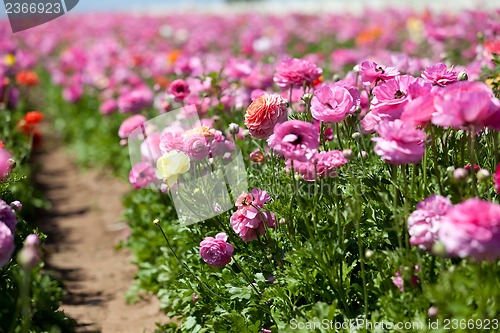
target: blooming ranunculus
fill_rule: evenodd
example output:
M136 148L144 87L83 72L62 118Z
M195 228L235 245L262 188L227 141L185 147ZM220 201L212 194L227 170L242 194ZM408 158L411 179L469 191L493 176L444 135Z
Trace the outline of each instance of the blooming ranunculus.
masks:
M243 241L247 242L255 240L260 236L264 235L266 226L274 229L274 215L268 212L260 212L251 218L247 217L250 216L249 211L243 209L239 209L230 217L230 222L234 230Z
M227 243L227 235L224 233L218 233L215 238L211 237L206 237L200 244L200 254L203 260L208 264L212 266L222 267L225 266L231 262L232 256L234 251L234 247L231 244Z
M322 75L322 69L317 67L314 63L305 59L290 58L284 60L278 65L273 79L277 86L283 89L286 89L292 86L301 87L305 84L310 86Z
M324 178L328 177L332 178L337 175L337 169L346 164L348 161L343 155L341 151L335 150L330 151L323 151L316 153L312 159L304 162L294 161L293 167L295 171L299 173L302 178L306 181L314 181L319 178ZM287 170L291 170L291 160L286 161Z
M438 237L438 233L442 217L443 217L452 206L450 199L439 195L433 195L418 203L415 211L408 217L408 230L410 237L410 245L417 246L423 250L430 251Z
M159 179L165 180L166 184L170 187L174 185L177 180L179 176L189 171L190 167L190 159L185 153L177 151L171 151L166 153L157 160L156 177Z
M189 95L190 91L189 87L186 81L185 81L181 79L178 79L173 81L170 85L168 89L168 93L172 95L175 98L179 100L183 100Z
M0 268L6 265L10 260L15 247L14 242L14 234L12 230L5 224L0 221Z
M2 180L8 176L12 168L12 164L11 161L12 157L11 153L7 150L3 148L0 148L0 180Z
M238 197L236 201L236 205L241 212L248 218L252 219L256 217L259 213L260 209L262 209L266 203L270 201L271 199L267 191L261 190L254 188L251 193L243 193Z
M286 158L304 162L310 159L316 152L319 145L319 134L317 129L313 124L298 120L291 120L284 123L276 125L274 132L275 132L268 140L269 146Z
M434 98L434 104L436 111L432 117L432 123L446 128L450 127L458 129L471 125L479 127L486 126L490 126L496 129L500 129L500 102L494 95L491 89L485 84L481 82L460 81L444 87Z
M205 158L209 155L210 149L209 151L209 146L206 139L204 135L200 134L187 135L184 139L183 150L191 159L197 160L201 160Z
M19 253L18 258L18 262L24 267L28 269L32 269L39 263L40 259L40 250L39 248L40 244L40 240L36 234L31 234L27 236L24 242L24 246Z
M422 94L421 90L430 90L430 84L426 83L423 79L414 77L409 75L402 75L393 78L381 84L373 89L373 94L374 96L371 103L371 111L379 115L384 114L390 117L391 120L399 118L404 110L404 108L409 101L414 97L415 92ZM427 84L428 88L424 88Z
M381 81L386 81L390 79L399 75L397 68L392 67L388 67L380 65L374 62L365 61L360 64L360 74L363 84L368 85L373 85Z
M135 189L145 188L156 180L155 169L150 163L146 162L140 162L135 164L131 170L129 174L129 182L133 185Z
M493 177L494 187L496 192L499 193L500 193L500 165L499 163L496 167L495 173L494 173Z
M0 223L4 224L11 230L14 235L16 227L16 226L18 222L14 211L12 207L2 200L0 200Z
M153 94L149 88L140 88L125 93L121 95L118 99L118 109L123 113L136 113L147 107L151 105L154 97Z
M439 63L432 66L428 66L424 71L422 71L421 75L425 80L434 85L445 86L455 82L457 82L457 72L453 71L452 69L448 70L446 64L442 63Z
M425 150L424 141L426 137L426 133L416 129L412 126L397 119L393 121L389 121L385 120L378 124L376 130L380 137L372 138L372 141L377 143L373 151L389 164L399 165L406 164L418 164L423 157Z
M496 260L500 258L500 205L476 198L472 198L452 207L442 219L439 234L439 240L445 247L448 256L455 256L463 258L470 257L479 260Z
M130 134L138 127L142 126L147 120L143 115L134 115L124 120L121 125L119 129L118 134L121 139L127 139Z
M245 123L251 135L256 138L263 139L268 138L273 132L275 125L283 122L287 120L288 101L280 96L278 95L270 95L266 94L254 100L246 110L245 119Z
M327 85L323 85L316 90L311 102L311 113L314 119L326 122L338 123L344 120L346 116L355 112L357 107L359 104L359 100L355 101L352 95L346 88L335 85L331 86Z

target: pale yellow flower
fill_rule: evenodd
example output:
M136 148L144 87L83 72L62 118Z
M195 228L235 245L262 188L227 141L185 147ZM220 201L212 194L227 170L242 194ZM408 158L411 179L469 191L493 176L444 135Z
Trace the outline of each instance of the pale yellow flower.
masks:
M169 187L173 186L176 182L179 176L189 171L190 167L190 159L185 153L177 151L170 151L162 156L157 160L156 173L156 177L160 179L165 180L165 182Z

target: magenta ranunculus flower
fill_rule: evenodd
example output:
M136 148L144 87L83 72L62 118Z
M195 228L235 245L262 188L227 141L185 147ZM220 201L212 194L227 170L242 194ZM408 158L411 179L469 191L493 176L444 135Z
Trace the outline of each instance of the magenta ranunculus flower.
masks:
M371 139L377 143L373 151L389 164L399 165L406 164L416 164L420 162L423 157L425 150L424 141L426 137L426 133L416 129L412 126L397 119L393 121L389 121L385 120L378 124L376 130L380 137Z
M206 139L204 135L200 134L193 134L184 138L183 151L192 159L197 160L201 160L207 157L210 151L209 146Z
M0 268L6 265L10 260L15 247L14 242L14 234L12 230L5 224L0 221Z
M310 159L316 152L319 145L319 135L318 131L314 125L310 123L298 120L291 120L275 126L274 133L268 140L269 146L288 159L300 161L304 162Z
M143 115L134 115L124 120L120 126L118 133L119 137L122 139L127 139L130 134L138 127L142 126L147 120Z
M206 237L200 244L200 254L203 260L208 264L212 266L223 267L230 263L231 261L234 250L234 248L231 244L227 243L227 235L224 233L218 233L215 238L211 237Z
M486 84L481 82L460 81L444 87L434 98L434 104L436 111L432 117L432 123L446 128L451 127L457 129L461 129L468 126L476 126L476 130L484 126L489 126L495 129L500 129L500 102L494 95L492 91Z
M12 207L2 200L0 198L0 223L2 223L6 225L12 232L14 235L16 228L16 226L18 222L15 212Z
M400 74L397 68L383 66L371 61L363 61L360 66L360 73L363 84L368 85L372 85L376 84L381 81L386 81L390 79L399 75Z
M373 89L373 94L374 96L371 103L371 111L377 114L384 114L390 116L391 120L396 119L400 117L406 105L411 99L415 91L421 94L420 89L424 89L425 84L425 80L408 75L401 75L393 78L381 84ZM430 91L430 84L428 84Z
M479 260L488 260L493 261L500 258L500 205L476 198L472 198L452 207L442 219L439 234L439 240L444 246L448 256L465 258L469 257Z
M457 76L457 72L453 71L453 66L449 71L445 63L439 63L432 66L428 66L421 74L422 78L428 82L434 85L442 86L443 87L450 84L458 81Z
M316 79L317 80L322 74L322 69L317 67L313 62L304 59L290 58L284 60L278 65L273 79L277 86L283 89L286 89L292 86L301 87L305 84L310 87Z
M431 250L438 237L438 233L442 217L447 213L449 209L453 206L449 198L438 195L432 195L423 201L419 202L416 207L417 209L408 217L408 230L410 237L410 245L417 246L422 250L429 251Z
M359 92L358 95L358 100L355 100L350 92L345 88L338 85L323 85L315 91L314 96L311 101L311 113L314 119L325 122L337 123L342 121L350 114L354 113L359 105Z
M9 175L12 168L12 163L10 162L12 158L12 157L11 153L7 150L3 148L0 148L0 180L4 179Z
M341 151L335 150L330 151L323 151L316 153L314 157L309 161L304 162L294 161L293 166L294 170L299 173L302 178L307 181L314 181L319 178L335 177L337 174L337 170L348 162ZM290 170L292 166L290 160L286 161L287 170Z
M125 93L121 95L118 99L118 109L123 113L136 113L149 106L152 104L154 98L153 94L149 88L139 88Z
M168 89L168 93L174 97L174 98L179 100L183 100L189 95L190 91L189 86L187 82L181 79L178 79L173 81L170 85Z
M133 185L135 189L145 188L157 180L156 176L155 169L150 163L146 162L140 162L135 164L131 170L129 174L129 182Z
M239 209L230 217L230 222L234 230L243 241L248 242L255 240L260 236L264 235L266 231L266 226L273 229L275 225L274 220L274 214L267 212L263 212L261 211L253 217L249 218L248 216L252 216L254 215L252 211L243 209Z

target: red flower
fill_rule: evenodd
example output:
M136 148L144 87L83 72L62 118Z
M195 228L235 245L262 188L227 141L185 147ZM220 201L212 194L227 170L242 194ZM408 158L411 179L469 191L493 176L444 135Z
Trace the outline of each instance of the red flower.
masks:
M24 117L24 121L27 125L34 126L38 125L38 124L44 120L44 115L40 112L36 111L32 111L27 113L26 114Z
M20 71L16 76L16 80L17 84L27 86L34 86L38 84L39 80L39 79L36 73L31 71Z

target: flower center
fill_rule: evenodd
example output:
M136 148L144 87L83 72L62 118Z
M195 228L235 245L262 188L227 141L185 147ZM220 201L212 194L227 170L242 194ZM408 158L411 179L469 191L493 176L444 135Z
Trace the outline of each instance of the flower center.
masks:
M407 95L403 92L399 90L394 94L394 98L396 99L400 99L406 96Z

